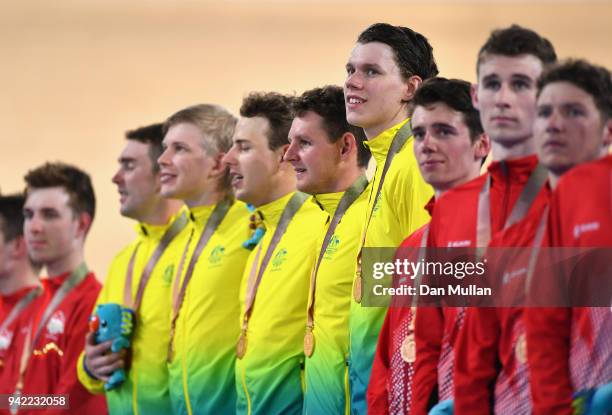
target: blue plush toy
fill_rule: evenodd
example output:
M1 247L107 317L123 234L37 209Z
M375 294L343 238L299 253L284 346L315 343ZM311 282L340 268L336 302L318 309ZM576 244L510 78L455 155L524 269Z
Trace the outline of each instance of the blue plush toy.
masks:
M134 312L130 309L114 303L98 304L94 315L90 317L90 330L95 333L95 343L98 344L112 339L111 351L116 353L123 349L128 349L130 346L130 341L134 325ZM126 379L125 369L121 368L113 372L109 379L104 386L106 391L110 390L120 385Z

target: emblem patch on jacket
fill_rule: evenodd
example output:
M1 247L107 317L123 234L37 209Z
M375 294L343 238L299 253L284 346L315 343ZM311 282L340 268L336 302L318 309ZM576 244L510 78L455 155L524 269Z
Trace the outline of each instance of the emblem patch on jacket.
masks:
M65 328L65 322L66 320L63 311L57 311L52 315L47 323L46 327L48 335L52 337L56 337L58 335L63 333Z
M286 248L282 248L275 254L272 260L272 271L278 271L286 260L288 252Z
M12 332L7 330L4 330L0 332L0 350L7 350L11 342L13 336Z

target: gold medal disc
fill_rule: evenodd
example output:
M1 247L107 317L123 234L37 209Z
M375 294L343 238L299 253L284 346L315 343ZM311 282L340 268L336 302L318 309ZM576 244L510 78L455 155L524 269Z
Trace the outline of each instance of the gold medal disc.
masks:
M526 339L524 334L521 334L517 340L515 347L515 355L518 361L522 364L526 363L527 359L527 346Z
M414 363L416 359L416 345L414 336L413 332L405 337L401 345L401 356L404 361L408 363Z
M315 344L315 340L313 332L310 330L308 330L304 337L304 352L307 357L311 357L313 353Z
M353 290L354 298L357 303L360 303L362 298L362 278L363 277L359 276L355 278Z
M245 333L242 333L239 338L236 349L237 358L241 360L244 356L246 352L247 346L247 338Z

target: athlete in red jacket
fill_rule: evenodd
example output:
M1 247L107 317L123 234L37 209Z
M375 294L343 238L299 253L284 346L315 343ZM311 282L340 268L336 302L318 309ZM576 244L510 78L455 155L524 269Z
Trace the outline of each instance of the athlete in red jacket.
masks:
M504 305L493 310L478 308L469 309L457 347L458 362L455 374L456 406L457 412L474 413L489 413L494 409L496 413L532 413L527 360L527 344L538 353L549 353L549 349L543 349L526 341L523 307L510 307ZM550 185L554 186L563 173L578 164L601 157L607 146L599 128L601 122L595 116L585 117L587 121L570 115L572 105L588 110L594 115L597 109L588 94L569 84L554 81L560 76L568 79L592 77L588 64L571 62L552 69L543 75L538 88L538 114L534 127L534 139L540 162L547 168ZM542 190L542 194L532 206L524 220L496 235L490 244L490 248L540 246L543 242L547 211L550 198L550 187L548 183ZM498 274L503 277L499 288L505 293L524 294L529 271L532 277L534 270L528 271L530 262L538 251L510 251L511 258L506 258L506 267ZM582 133L578 127L586 125L589 129Z
M31 319L19 322L20 328L14 341L17 351L7 361L6 369L10 371L10 382L6 385L12 393L26 397L33 394L66 395L68 402L61 413L106 414L106 404L103 396L93 396L82 387L76 376L76 361L83 347L83 339L87 331L88 321L100 288L99 283L85 265L83 251L84 241L94 216L95 208L95 198L89 175L74 167L59 163L48 163L29 172L25 178L27 186L24 210L25 219L24 232L29 254L34 261L45 266L49 277L43 281L44 293L35 300L36 311ZM14 408L21 413L56 413L59 406L51 401L51 405L41 409L33 409L18 405Z
M418 89L414 98L415 109L412 114L411 125L415 140L414 149L421 173L427 183L433 186L437 196L449 189L477 177L483 160L489 151L489 139L483 132L478 112L472 105L470 95L470 84L464 81L434 78L427 81ZM414 316L409 299L393 298L380 333L367 395L368 414L410 414L415 355L414 344ZM406 238L397 252L397 256L415 261L419 254L418 248L424 246L427 236L427 224ZM431 215L435 203L433 198L425 207ZM409 280L398 279L397 284L407 284Z
M589 160L584 156L590 154L592 158L603 157L596 161L575 168L560 179L552 196L545 245L553 247L612 247L612 156L605 156L612 139L612 84L609 71L582 61L570 61L546 73L539 82L540 90L536 128L542 132L538 134L538 144L542 146L542 160L552 164L556 179L551 181L556 186L558 177L572 166L572 162ZM612 318L609 307L577 307L573 308L531 308L526 311L525 317L534 414L572 414L572 394L577 393L583 398L576 401L576 410L586 412L590 404L594 413L608 413L612 407L602 407L604 398L598 393L592 395L593 389L612 381L612 366L609 361L612 354ZM586 274L579 275L580 281L589 278L601 263L594 262L601 258L609 266L609 257L591 259ZM596 278L606 278L605 274L597 273Z
M13 351L13 340L17 321L20 317L31 313L33 302L41 292L40 283L28 254L23 234L23 209L24 199L23 195L0 196L0 385L7 384L2 377L6 357Z
M528 207L539 199L545 176L537 166L532 139L532 126L535 115L535 83L544 66L557 58L550 42L533 31L516 26L494 31L479 52L478 67L478 84L473 93L474 106L479 109L484 131L491 137L493 161L486 174L446 193L438 199L431 223L428 247L486 247L497 233L517 222L527 213ZM453 390L453 366L467 362L455 360L454 348L463 324L466 309L459 307L444 307L418 310L416 320L416 337L417 355L414 388L413 414L427 413L433 404L432 413L446 413L452 408Z

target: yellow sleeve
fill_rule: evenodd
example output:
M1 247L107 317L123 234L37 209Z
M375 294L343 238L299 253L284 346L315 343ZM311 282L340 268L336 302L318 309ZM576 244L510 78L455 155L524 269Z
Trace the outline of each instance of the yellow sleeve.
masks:
M80 354L77 364L77 375L80 382L88 391L94 394L99 394L104 393L104 382L101 381L89 376L83 367L85 354L84 351Z
M121 281L113 275L123 275L117 273L120 269L125 269L126 265L126 252L132 252L129 250L134 248L131 244L129 247L121 251L113 260L111 264L105 281L96 301L95 309L97 305L109 302L116 302L122 295L124 280ZM84 360L85 354L82 350L77 363L77 375L80 382L89 392L96 394L104 393L104 382L91 377L84 369ZM118 298L113 298L111 291L116 291L114 297Z

